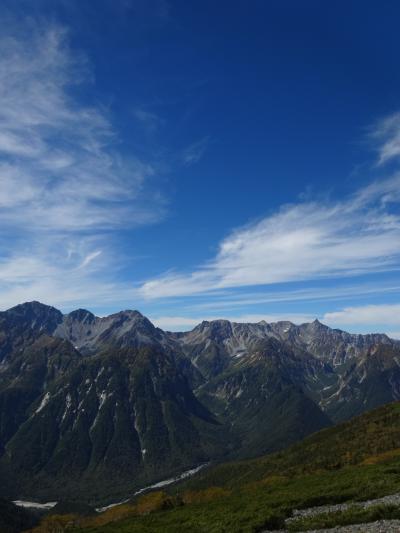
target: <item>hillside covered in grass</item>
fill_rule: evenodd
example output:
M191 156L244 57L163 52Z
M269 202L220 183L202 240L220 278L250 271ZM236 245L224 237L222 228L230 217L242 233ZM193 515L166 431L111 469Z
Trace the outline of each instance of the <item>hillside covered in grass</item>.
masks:
M308 437L299 443L280 452L252 460L228 463L222 464L200 473L193 479L186 483L187 488L202 488L216 484L220 486L231 488L237 488L248 483L260 481L267 475L283 474L289 477L321 471L330 471L334 472L346 466L374 464L400 456L400 402L395 402L384 406L331 428L320 431Z
M48 532L57 523L66 531L94 533L178 532L187 531L196 533L245 532L254 532L283 527L284 519L292 514L293 510L325 504L356 501L375 498L400 491L400 402L387 405L340 425L317 433L284 451L249 461L235 462L218 465L203 471L193 478L175 487L168 493L159 491L147 494L133 501L94 516L80 517L76 515L47 517L35 533Z

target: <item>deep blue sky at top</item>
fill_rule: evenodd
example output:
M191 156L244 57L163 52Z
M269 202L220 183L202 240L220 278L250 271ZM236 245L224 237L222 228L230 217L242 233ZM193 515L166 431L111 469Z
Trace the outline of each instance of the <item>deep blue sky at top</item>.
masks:
M387 179L394 174L396 161L377 167L379 145L370 135L376 124L400 111L400 3L396 1L320 0L215 1L145 0L18 1L4 2L4 21L31 19L42 25L55 24L67 28L70 54L84 54L91 71L91 81L70 89L80 105L94 105L104 108L118 139L113 149L124 157L132 156L153 166L148 182L149 194L157 196L163 213L152 223L131 228L128 222L112 232L108 245L115 260L113 282L131 284L139 290L149 280L190 275L216 259L221 242L239 229L275 215L286 204L343 202L375 180ZM132 297L132 305L155 317L184 317L189 321L204 316L323 316L354 306L380 305L387 317L387 306L398 306L398 262L389 268L372 268L358 274L290 277L269 283L207 285L201 294L172 294L159 298L157 293ZM350 299L303 299L299 302L245 304L230 309L223 298L237 295L248 302L248 293L283 291L351 288L368 285L367 298L362 290ZM380 327L392 332L400 331L400 323L385 324L386 317L372 323L369 314L366 322L347 327L354 330ZM97 301L91 307L101 313L128 306L116 298L115 303ZM392 288L386 293L370 289L383 283ZM73 299L58 304L67 310L75 305ZM214 309L198 308L198 304L213 303ZM38 290L37 299L52 299ZM343 326L353 323L344 316ZM91 306L88 298L80 304ZM220 289L223 296L211 293Z
M158 238L160 230L164 232L166 253L158 256L159 265L154 265L154 274L161 267L170 268L171 245L176 268L204 258L204 247L215 245L231 228L263 215L270 209L292 200L309 188L339 194L354 187L354 182L365 176L357 176L355 166L367 159L362 142L366 128L379 117L398 109L400 92L399 33L400 5L396 2L334 1L274 1L171 2L167 5L144 1L118 13L110 2L81 2L75 11L60 10L59 14L72 29L72 43L88 52L95 66L96 87L102 100L109 101L124 139L130 139L133 146L154 156L154 150L179 152L192 143L208 139L207 150L197 165L175 169L168 184L174 208L165 223L144 230L155 240L148 243L150 253L156 247L158 254L164 240ZM145 140L141 129L135 132L128 109L138 105L156 114L165 122L153 138ZM195 237L198 246L186 246Z
M48 11L71 28L72 44L86 51L94 65L98 98L110 104L115 117L115 124L129 147L153 157L164 152L179 152L204 139L207 149L198 164L173 169L166 184L173 207L163 224L142 229L137 237L146 253L157 254L157 264L146 265L147 273L159 274L161 269L188 267L213 252L217 242L232 228L264 215L271 209L294 200L309 189L336 194L346 192L366 176L357 174L357 166L370 157L362 143L366 128L378 118L398 109L400 96L399 33L400 6L398 2L354 1L325 2L317 1L214 1L132 2L131 8L108 1L79 1L72 10L69 2ZM139 126L135 127L130 110L138 106L154 113L163 121L158 131L147 140Z

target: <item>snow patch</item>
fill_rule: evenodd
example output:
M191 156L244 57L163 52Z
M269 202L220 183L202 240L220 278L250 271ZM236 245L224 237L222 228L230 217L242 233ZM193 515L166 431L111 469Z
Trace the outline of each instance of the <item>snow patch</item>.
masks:
M48 391L44 396L38 408L36 409L35 414L41 412L48 403L50 399L50 394Z
M99 400L99 406L98 410L100 410L104 404L109 395L108 396L105 390L104 390L100 393Z
M71 406L72 402L72 398L69 392L66 396L65 409L61 420L61 424L64 421Z
M95 379L96 384L98 380L103 373L104 373L105 369L106 368L102 367L101 368L97 375Z

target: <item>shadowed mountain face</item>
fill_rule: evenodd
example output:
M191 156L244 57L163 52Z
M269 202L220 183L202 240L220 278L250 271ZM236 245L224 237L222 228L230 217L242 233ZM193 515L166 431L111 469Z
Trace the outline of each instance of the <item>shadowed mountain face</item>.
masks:
M51 334L56 328L59 323L63 321L63 316L61 312L52 307L43 305L37 302L31 302L19 305L5 312L0 312L0 361L14 352L22 349L41 335L46 334Z
M248 324L237 324L222 320L203 323L187 333L167 333L156 327L137 311L125 311L101 318L81 309L66 315L51 307L33 301L0 313L0 456L1 494L6 497L84 499L94 502L122 498L129 492L209 460L236 457L249 457L276 450L338 420L342 420L388 401L400 398L400 344L384 335L353 335L326 327L317 321L297 326L288 322Z

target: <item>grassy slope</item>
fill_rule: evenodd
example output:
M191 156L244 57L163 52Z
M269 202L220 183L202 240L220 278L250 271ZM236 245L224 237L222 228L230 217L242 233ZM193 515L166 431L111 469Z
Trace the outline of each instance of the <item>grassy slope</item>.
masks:
M302 441L280 452L252 460L228 463L223 464L202 472L193 479L185 483L186 488L203 488L211 485L215 485L232 488L262 479L267 475L284 473L285 477L297 474L305 474L321 470L337 470L345 466L358 465L364 461L373 461L373 457L389 452L396 454L396 449L400 454L400 401L386 405L341 424L318 432L308 437Z
M162 532L169 533L188 531L192 533L255 532L281 525L284 517L290 515L292 509L330 503L372 498L400 491L400 403L393 403L333 428L321 431L285 451L253 460L220 465L208 470L176 488L173 494L154 493L144 497L136 503L118 507L95 518L88 518L76 521L75 531L110 533Z

